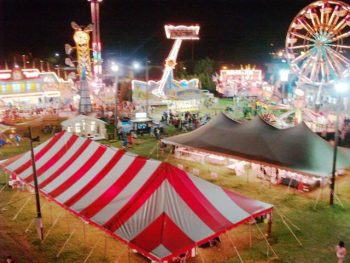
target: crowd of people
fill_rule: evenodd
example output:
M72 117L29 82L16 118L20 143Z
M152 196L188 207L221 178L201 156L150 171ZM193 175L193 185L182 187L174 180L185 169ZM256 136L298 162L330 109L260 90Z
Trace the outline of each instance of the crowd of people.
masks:
M197 129L198 128L206 123L210 120L210 117L207 113L203 116L199 116L199 113L183 112L185 113L175 113L171 111L164 111L162 116L161 118L161 122L166 124L169 125L173 125L174 127L184 131L188 131Z

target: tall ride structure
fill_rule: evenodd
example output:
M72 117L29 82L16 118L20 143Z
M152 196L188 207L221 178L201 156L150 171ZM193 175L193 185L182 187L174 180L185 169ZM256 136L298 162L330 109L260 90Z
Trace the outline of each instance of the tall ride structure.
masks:
M89 3L90 1L91 9L91 16L93 27L92 41L93 63L93 75L96 80L101 79L102 73L102 57L101 52L102 50L100 38L100 11L99 6L102 1L103 0L88 0Z
M171 50L165 62L165 67L162 78L157 89L153 90L152 92L156 97L166 98L165 90L167 85L172 85L173 75L173 70L175 69L177 57L179 51L183 40L199 40L199 32L200 28L198 25L192 26L186 26L182 25L178 26L169 25L165 25L166 38L175 40Z

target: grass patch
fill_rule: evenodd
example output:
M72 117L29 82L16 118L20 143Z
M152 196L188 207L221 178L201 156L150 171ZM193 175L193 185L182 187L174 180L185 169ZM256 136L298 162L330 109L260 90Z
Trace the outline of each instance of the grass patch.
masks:
M273 235L271 242L280 259L273 259L271 252L267 255L266 243L255 226L251 227L253 247L249 247L249 225L244 225L228 232L245 262L258 262L324 263L336 261L334 247L340 240L344 240L345 244L350 244L350 176L344 176L337 179L336 192L344 205L344 209L338 202L333 208L328 205L329 189L318 190L310 193L301 193L291 188L288 193L286 186L273 186L257 179L251 174L248 179L244 176L236 176L225 167L176 159L170 154L168 149L163 153L157 149L157 141L153 136L145 135L136 139L129 151L144 156L161 160L165 159L175 165L181 164L185 170L192 173L194 169L198 169L200 177L221 186L259 200L271 203L276 207L273 217ZM120 242L108 237L101 231L84 223L48 200L42 199L44 204L43 213L45 231L49 230L51 225L58 215L63 215L44 243L39 243L33 226L28 233L23 233L35 215L35 208L34 197L14 222L12 219L30 194L6 188L0 194L0 261L9 253L13 255L18 262L28 262L28 258L41 262L82 262L94 246L97 246L88 262L128 262L128 248ZM201 253L207 262L240 262L229 240L223 234L220 250L214 249L202 249ZM20 147L8 146L1 148L2 160L29 149L29 143L25 140ZM288 218L287 222L304 245L300 247L281 219L280 214ZM77 229L71 240L58 259L56 255L73 229ZM143 257L130 253L130 262L145 262ZM120 141L103 141L103 143L120 148ZM0 174L0 189L5 183L6 179L5 174ZM166 129L169 135L175 134L179 131L170 127ZM266 224L258 224L262 231L266 229ZM219 177L213 178L210 172L216 172ZM319 195L319 201L315 209L315 202ZM42 136L42 142L49 137ZM300 228L298 231L290 222ZM5 205L11 200L11 205Z

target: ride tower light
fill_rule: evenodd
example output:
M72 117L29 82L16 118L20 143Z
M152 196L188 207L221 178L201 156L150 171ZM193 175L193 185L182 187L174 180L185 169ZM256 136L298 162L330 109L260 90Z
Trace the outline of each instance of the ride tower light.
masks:
M153 90L152 92L155 96L160 97L165 99L166 97L164 90L167 83L172 83L173 74L173 70L175 69L177 57L181 44L183 40L199 40L199 34L200 26L196 25L189 26L181 25L177 26L171 25L165 25L165 31L167 39L173 39L175 40L171 50L165 62L165 69L161 80L158 88Z

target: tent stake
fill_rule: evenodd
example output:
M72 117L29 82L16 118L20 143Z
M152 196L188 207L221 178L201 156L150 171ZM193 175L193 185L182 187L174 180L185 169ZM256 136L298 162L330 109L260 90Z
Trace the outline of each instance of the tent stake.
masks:
M0 189L0 193L6 188L7 184L6 182L5 185Z
M85 259L83 263L86 263L90 257L93 253L98 244L99 240L100 242L100 237L96 242L95 245L94 245Z
M6 206L2 207L2 209L11 204L14 203L19 202L17 201L24 199L22 198L14 201L15 198L16 200L19 194L19 193L17 190L10 199L5 205Z
M297 237L293 231L287 223L282 215L279 214L277 214L281 217L282 221L288 229L299 244L301 246L303 246L301 242Z
M44 242L47 237L48 237L52 230L56 225L59 219L63 213L64 212L61 212L52 224L48 230L45 236L46 237L44 237L42 242Z
M29 196L21 207L16 214L12 219L13 221L16 220L19 215L23 210L30 200L31 198L31 196Z
M75 231L76 230L72 230L72 231L68 237L58 253L57 252L56 258L58 258L63 251L66 246L73 235Z
M276 207L274 207L274 209L279 216L281 216L287 221L296 229L300 231L301 231L300 227L299 227L296 225L287 217L279 210L278 211Z
M317 195L314 206L313 205L313 209L317 209L316 208L319 202L322 190L320 190Z
M198 253L201 259L202 263L205 263L205 261L201 253L200 254L200 249L198 249Z
M266 237L263 233L255 221L255 224L260 233L265 240L267 244L273 253L276 257L278 259L279 257L278 256L270 244Z
M333 193L334 197L335 197L342 207L343 209L344 207L344 206L342 202L336 193L333 191Z
M240 255L238 250L233 241L227 232L226 233L226 234L235 251L241 263L245 263L244 262L241 256Z

